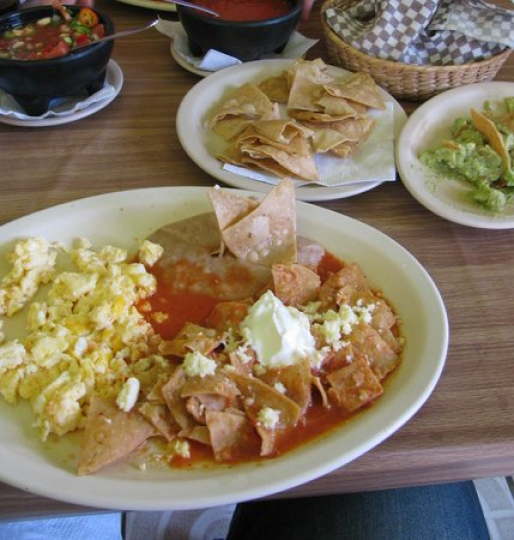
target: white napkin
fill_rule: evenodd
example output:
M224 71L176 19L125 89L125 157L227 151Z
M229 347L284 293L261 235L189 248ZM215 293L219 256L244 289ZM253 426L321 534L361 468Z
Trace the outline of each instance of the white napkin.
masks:
M233 57L225 54L219 51L210 50L202 57L194 57L190 51L188 42L187 35L180 22L170 21L159 19L159 23L155 27L158 31L172 39L175 52L186 62L193 67L205 71L210 71L214 72L229 66L242 63L239 59ZM313 46L319 41L305 37L298 32L294 31L284 49L280 54L274 53L265 56L266 59L274 58L279 59L295 59L301 57Z
M89 96L85 94L61 98L57 98L51 101L49 110L43 114L38 116L31 116L25 113L21 107L10 94L0 90L0 115L8 116L24 120L41 120L50 117L59 117L71 115L92 105L115 95L115 87L106 81L102 89L95 93Z
M396 180L396 171L394 157L394 109L392 103L387 103L387 109L383 111L372 111L369 115L377 118L378 122L368 139L361 145L352 157L344 159L328 153L315 155L315 161L319 172L320 180L316 182L308 182L330 187L367 182L383 182ZM278 184L278 177L266 173L224 163L224 170L252 179L271 184ZM305 185L305 181L295 180L296 185Z

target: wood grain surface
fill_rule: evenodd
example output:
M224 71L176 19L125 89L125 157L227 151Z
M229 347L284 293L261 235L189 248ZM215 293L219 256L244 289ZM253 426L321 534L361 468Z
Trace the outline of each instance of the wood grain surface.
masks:
M296 496L365 490L448 481L514 473L514 230L481 230L458 225L433 215L410 196L401 181L386 184L356 197L315 204L350 216L377 228L409 250L428 271L440 289L448 311L451 335L448 358L441 380L425 405L404 427L372 451L335 472L278 496ZM0 224L53 205L92 195L135 188L177 185L210 186L217 182L194 164L183 151L176 133L175 118L181 99L200 78L180 68L170 54L170 40L154 30L116 41L113 56L123 71L125 82L121 93L106 109L77 122L54 127L30 128L0 124ZM0 518L63 514L94 511L43 498L0 483ZM140 26L155 17L156 11L126 5L112 0L99 0L96 6L110 14L119 30ZM315 9L309 21L300 28L304 36L320 38L319 14ZM514 81L514 55L510 56L495 80ZM326 55L322 41L309 54L310 58ZM163 11L162 18L173 20L176 14ZM409 113L419 104L403 103Z

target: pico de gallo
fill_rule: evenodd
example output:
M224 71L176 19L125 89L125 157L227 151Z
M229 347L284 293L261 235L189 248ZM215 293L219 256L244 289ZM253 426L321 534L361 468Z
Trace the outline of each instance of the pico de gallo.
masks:
M59 12L22 26L17 26L3 32L0 36L0 58L19 60L37 60L61 57L78 48L93 42L104 36L105 30L96 12L86 7L81 8L75 16L64 6L53 5Z

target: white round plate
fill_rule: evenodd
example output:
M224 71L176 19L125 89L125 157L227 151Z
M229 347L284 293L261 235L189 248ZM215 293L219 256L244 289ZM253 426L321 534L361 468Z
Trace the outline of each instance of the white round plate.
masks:
M226 68L211 75L198 83L186 94L179 107L177 114L176 129L183 148L193 161L201 168L215 178L229 185L243 189L267 192L274 186L239 175L223 169L222 163L213 156L214 150L223 148L223 141L206 126L206 119L213 105L219 101L228 88L241 85L246 82L257 81L269 76L278 75L291 64L292 60L273 59L249 62ZM302 185L296 188L297 198L307 201L319 201L349 197L365 192L378 186L383 182L377 181L330 187L315 185ZM393 102L396 134L398 134L406 119L405 113L397 101L384 91L385 100ZM338 74L349 73L341 68L329 66L333 73Z
M5 124L28 127L43 127L59 125L73 122L91 115L103 109L115 99L121 90L124 79L122 71L119 65L111 58L107 66L106 77L106 81L114 86L115 92L113 95L105 99L98 101L79 111L65 115L56 116L52 116L42 119L23 119L0 114L0 122Z
M414 198L431 211L439 216L456 223L473 227L491 229L503 229L514 228L514 203L509 204L501 213L494 214L465 199L462 194L471 188L467 182L439 176L419 161L418 156L421 151L435 147L450 136L453 120L461 116L470 117L470 108L482 110L485 101L489 101L493 104L505 98L514 96L514 83L506 82L491 82L468 85L447 91L432 98L417 109L408 119L396 143L396 162L401 179Z
M348 261L356 261L361 264L372 285L379 287L395 307L403 322L402 331L406 341L402 364L388 381L383 396L376 403L340 428L321 438L280 457L258 463L198 470L154 469L149 465L145 471L126 463L107 468L96 475L78 477L75 472L78 449L73 437L45 444L39 441L30 411L21 404L12 407L0 399L0 480L31 492L72 503L105 508L140 510L173 510L209 507L262 497L296 486L331 472L362 455L391 435L415 414L434 389L444 365L448 342L448 325L446 311L437 288L423 267L404 248L376 229L340 214L299 201L297 208L298 233L316 239L334 253ZM75 238L86 237L99 247L107 242L136 252L137 241L167 223L211 210L206 188L196 187L169 187L144 189L106 194L53 207L25 217L0 227L0 275L6 270L5 255L17 238L37 235L69 244ZM12 338L6 325L7 338Z
M133 6L162 11L172 12L176 11L176 5L172 3L169 3L163 0L117 0L118 2Z

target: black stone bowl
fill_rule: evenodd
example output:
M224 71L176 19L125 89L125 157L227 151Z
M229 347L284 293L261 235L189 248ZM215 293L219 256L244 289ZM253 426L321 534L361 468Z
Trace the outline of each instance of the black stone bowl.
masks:
M195 56L201 56L211 49L219 51L244 61L251 61L260 59L267 54L275 52L280 53L286 44L300 19L302 6L302 0L291 0L291 11L284 15L269 19L245 22L225 20L207 15L191 8L177 5L177 12L181 23L187 35L191 53Z
M47 112L52 99L83 94L92 95L103 87L108 63L114 43L114 39L75 50L67 55L57 58L41 60L20 60L0 59L0 88L11 95L29 116L38 116ZM38 6L38 7L22 10L0 16L0 33L19 25L23 25L54 14L55 10L49 6ZM115 28L111 19L106 15L95 10L105 28L105 36L114 33ZM81 7L65 6L75 15Z

